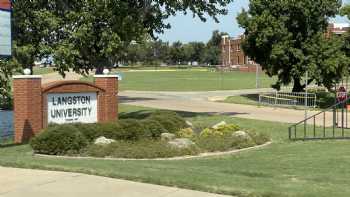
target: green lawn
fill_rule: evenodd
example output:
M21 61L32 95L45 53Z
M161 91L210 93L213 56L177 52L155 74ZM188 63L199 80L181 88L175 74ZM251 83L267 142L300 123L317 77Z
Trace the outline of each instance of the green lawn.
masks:
M45 67L41 68L37 66L33 67L33 75L42 75L51 73L55 72L53 67ZM14 72L16 73L12 73L15 75L19 75L22 73Z
M255 78L255 73L235 72L224 72L226 73L204 71L192 70L176 70L167 72L166 71L156 72L145 71L131 72L122 72L123 79L120 84L121 90L132 90L155 91L203 91L226 90L249 89L255 88L256 81ZM271 78L262 74L260 78L261 87L270 87L275 81Z
M34 67L33 70L33 74L36 75L41 75L50 73L54 72L54 69L50 67L46 67L42 68L38 67Z
M221 102L237 104L252 105L259 105L259 95L257 94L252 94L250 95L233 96L228 97L223 101Z
M196 125L211 125L222 120L237 123L242 127L270 134L274 143L266 148L245 152L235 155L211 158L176 161L115 161L54 159L33 157L32 152L28 145L16 146L11 146L0 148L0 165L18 167L79 172L104 176L134 180L138 181L200 190L249 197L257 196L266 197L330 197L347 196L350 192L350 141L325 141L303 142L291 142L287 140L287 124L234 118L226 116L210 116L203 114L184 113L184 115ZM142 108L121 106L121 117L134 116L150 109Z

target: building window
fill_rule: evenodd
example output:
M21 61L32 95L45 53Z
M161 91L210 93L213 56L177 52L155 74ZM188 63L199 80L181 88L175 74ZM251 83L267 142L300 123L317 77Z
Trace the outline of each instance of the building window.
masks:
M241 48L239 43L237 46L237 50L236 48L237 51L241 51Z

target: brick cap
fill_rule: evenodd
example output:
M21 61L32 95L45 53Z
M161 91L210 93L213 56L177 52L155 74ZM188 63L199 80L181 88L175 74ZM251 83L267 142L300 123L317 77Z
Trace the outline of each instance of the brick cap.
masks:
M43 77L40 75L17 75L13 76L13 79L40 79Z
M75 80L63 80L61 81L57 81L45 84L42 87L42 92L45 93L51 90L62 86L73 85L82 85L89 86L95 89L97 93L99 91L100 91L104 92L105 90L103 88L99 87L92 83L88 82L81 81Z
M94 75L94 78L118 78L121 76L117 75Z

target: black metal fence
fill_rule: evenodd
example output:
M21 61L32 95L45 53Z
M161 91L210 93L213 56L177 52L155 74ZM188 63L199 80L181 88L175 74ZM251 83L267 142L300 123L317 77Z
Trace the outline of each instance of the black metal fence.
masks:
M293 125L288 128L289 136L289 140L308 140L331 139L350 139L350 117L348 116L348 112L350 108L348 110L348 105L350 98L348 97L347 99L334 105L329 108Z

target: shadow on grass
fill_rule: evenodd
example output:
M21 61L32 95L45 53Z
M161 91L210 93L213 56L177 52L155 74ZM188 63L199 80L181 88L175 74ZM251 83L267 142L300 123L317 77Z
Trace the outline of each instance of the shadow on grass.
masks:
M201 117L208 117L218 115L223 115L232 116L240 114L247 114L245 113L227 112L220 113L216 112L206 112L204 113L194 112L178 111L174 111L184 118L188 118ZM156 111L173 111L171 110L138 110L140 111L128 112L123 112L119 114L119 118L122 119L144 119L148 117L151 114Z
M28 142L18 143L14 143L11 139L11 142L10 139L7 143L6 141L2 142L0 140L0 148L7 148L19 146L26 145L30 143Z
M259 102L259 94L248 94L246 95L240 95L243 97L248 100L252 102Z
M318 92L317 94L316 92L317 98L317 107L321 109L326 109L330 107L335 104L335 97L334 93L326 92ZM251 104L254 104L259 105L259 94L248 94L246 95L241 95L242 98L246 99L247 102ZM289 108L294 108L294 106L280 106L278 107Z
M135 97L119 96L118 99L119 97L119 102L120 104L134 102L140 101L144 101L157 100L157 99L150 98L136 97Z

